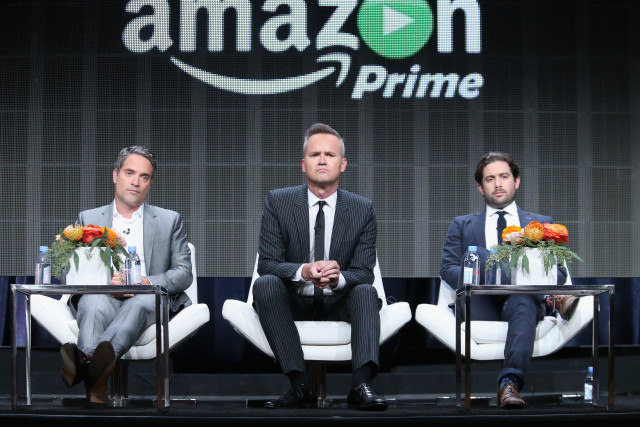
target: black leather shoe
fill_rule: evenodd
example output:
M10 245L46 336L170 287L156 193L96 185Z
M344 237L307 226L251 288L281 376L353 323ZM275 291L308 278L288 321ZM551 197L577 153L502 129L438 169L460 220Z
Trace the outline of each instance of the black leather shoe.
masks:
M347 399L349 408L353 408L361 410L382 411L386 410L388 406L383 396L366 383L362 383L350 391Z
M113 347L110 342L105 341L98 344L95 350L88 368L85 380L87 398L91 403L104 404L108 403L108 380L115 367L116 360Z
M72 342L69 342L62 345L60 349L60 353L63 360L64 365L60 373L62 379L67 386L71 387L77 384L83 380L86 374L90 360L89 356L79 350L76 344Z
M311 388L304 384L298 386L289 388L279 399L265 402L264 407L272 409L279 408L308 408L317 407L317 395Z

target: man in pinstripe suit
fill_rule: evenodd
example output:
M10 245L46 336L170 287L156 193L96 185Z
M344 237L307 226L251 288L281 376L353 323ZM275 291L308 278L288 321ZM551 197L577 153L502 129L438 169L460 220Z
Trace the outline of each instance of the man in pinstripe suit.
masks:
M307 178L307 184L270 191L266 198L262 216L259 243L258 277L253 286L254 305L268 341L285 375L289 378L291 386L279 399L265 402L266 408L300 408L317 406L317 396L310 386L299 335L294 323L297 320L337 320L350 322L352 333L352 387L348 395L349 407L365 410L385 410L388 406L383 396L372 388L371 383L378 370L381 302L373 285L373 270L376 258L377 223L374 206L371 200L338 188L340 174L346 170L347 163L343 139L329 126L319 123L309 128L304 139L302 169ZM324 216L324 259L314 259L315 234L314 229L320 208Z

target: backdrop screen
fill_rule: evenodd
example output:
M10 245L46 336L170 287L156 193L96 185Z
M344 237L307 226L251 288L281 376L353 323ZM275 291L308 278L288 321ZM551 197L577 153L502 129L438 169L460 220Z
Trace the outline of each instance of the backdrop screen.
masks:
M112 165L120 148L136 144L148 146L160 159L148 202L181 212L189 239L196 247L200 277L250 277L254 262L264 197L270 189L304 183L301 162L304 130L317 121L329 124L344 136L348 165L340 180L341 187L373 199L378 217L378 252L384 277L437 277L445 235L453 216L482 210L485 205L473 178L474 166L486 150L501 150L512 154L521 168L521 183L516 200L521 209L548 215L569 228L569 246L583 258L570 266L575 277L640 277L640 263L630 255L639 239L640 63L639 2L623 0L560 1L494 0L188 0L124 1L102 0L3 0L0 17L0 138L2 154L0 218L6 237L0 240L0 276L32 275L38 245L50 245L61 228L75 220L78 212L113 201Z

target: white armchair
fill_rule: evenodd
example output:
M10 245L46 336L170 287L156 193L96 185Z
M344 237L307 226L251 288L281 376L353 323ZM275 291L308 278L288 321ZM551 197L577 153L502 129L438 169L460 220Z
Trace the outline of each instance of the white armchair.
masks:
M547 316L537 324L533 354L533 358L548 355L557 351L563 347L593 320L593 296L582 296L579 301L577 309L569 320L562 319L559 315ZM437 304L419 304L416 309L415 314L416 321L448 348L455 352L456 348L456 331L455 314L449 305L455 303L455 291L445 282L441 280ZM504 349L507 332L507 322L499 321L471 321L471 337L470 352L472 360L495 360L504 359ZM461 335L465 336L464 321L461 325ZM572 284L571 279L568 275L566 285ZM462 355L465 356L464 344L461 346Z
M31 313L33 318L61 344L68 342L77 342L79 329L76 321L67 303L70 295L64 295L59 299L53 298L49 296L36 294L31 296ZM194 246L190 243L193 282L186 291L193 304L179 311L169 322L169 351L182 341L191 336L203 325L209 321L210 315L207 304L198 303L197 288L197 273ZM127 370L129 361L152 359L156 357L156 329L155 324L148 327L142 334L134 346L118 360L114 371L111 394L115 404L117 400L128 397L127 382Z
M308 365L318 398L318 407L324 407L326 402L326 362L350 362L352 357L351 348L351 328L349 323L340 321L295 321L300 336L305 360ZM252 287L258 276L257 271L258 256L256 258L251 284L246 302L237 300L229 299L224 302L222 312L223 318L227 320L237 332L268 356L274 357L263 331L257 314L252 305ZM381 323L380 343L383 343L397 332L407 323L411 320L411 310L407 302L399 302L392 304L387 303L380 270L377 260L374 270L374 284L383 303L380 313Z

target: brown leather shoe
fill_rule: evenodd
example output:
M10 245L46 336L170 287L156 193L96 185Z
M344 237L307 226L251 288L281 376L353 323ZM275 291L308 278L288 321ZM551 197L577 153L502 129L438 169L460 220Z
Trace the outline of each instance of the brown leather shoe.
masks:
M499 408L514 409L526 408L526 403L521 397L517 389L514 384L510 382L506 382L498 392L497 397L498 404Z
M108 380L115 367L116 360L113 347L110 342L105 341L98 344L91 358L85 381L87 399L92 403L103 404L108 403Z
M71 387L77 384L83 380L87 372L90 361L89 356L80 350L78 348L76 344L72 342L69 342L62 345L60 349L60 353L63 360L64 365L61 370L60 374L62 379L67 386Z
M578 297L573 295L553 295L547 299L547 304L551 307L556 309L560 315L562 319L567 320L571 318L575 311L578 305L579 301Z

